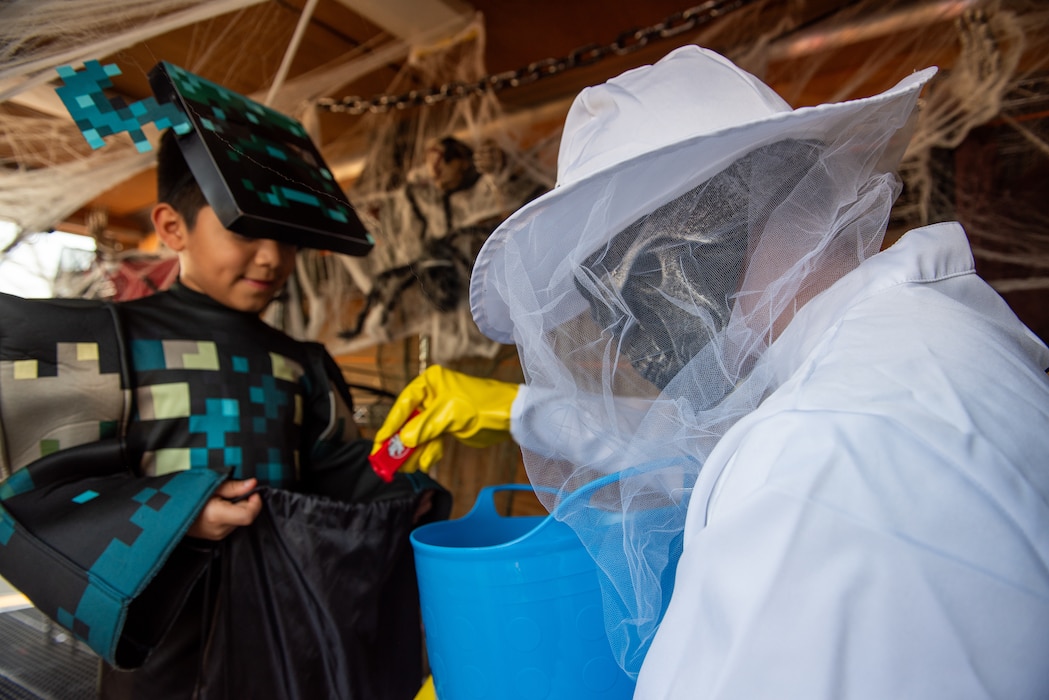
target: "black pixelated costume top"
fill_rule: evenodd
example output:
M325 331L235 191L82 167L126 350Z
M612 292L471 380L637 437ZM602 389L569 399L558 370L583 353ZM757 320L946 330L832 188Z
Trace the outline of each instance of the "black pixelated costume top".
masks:
M33 600L34 604L119 668L147 667L129 676L152 677L152 666L162 670L153 683L168 686L180 679L200 686L203 697L294 697L325 688L323 697L410 697L419 674L417 603L408 537L420 492L434 488L440 496L434 516L447 517L448 494L423 475L403 475L387 486L367 466L370 442L361 440L352 420L350 395L334 362L320 344L295 341L249 313L235 311L178 284L169 291L123 304L67 300L26 300L0 295L0 452L6 478L0 485L0 573ZM256 524L239 529L216 548L183 536L206 500L226 477L259 479L265 506ZM380 643L406 652L399 671L373 672ZM187 688L139 687L134 693L150 697L186 697Z

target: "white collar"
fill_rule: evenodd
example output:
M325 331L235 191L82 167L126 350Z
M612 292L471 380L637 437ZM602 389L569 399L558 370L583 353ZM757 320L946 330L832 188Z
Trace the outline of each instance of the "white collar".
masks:
M893 287L909 283L928 283L962 275L976 274L974 260L964 229L956 222L943 222L909 231L890 247L868 259L804 306L781 334L770 346L767 353L778 373L792 372L820 340L824 331L835 323L845 311L864 299Z

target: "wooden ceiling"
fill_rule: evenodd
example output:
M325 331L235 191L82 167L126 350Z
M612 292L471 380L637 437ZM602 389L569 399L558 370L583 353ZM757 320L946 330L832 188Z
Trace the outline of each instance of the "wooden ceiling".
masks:
M850 0L742 0L701 4L687 0L440 0L264 0L238 10L167 31L98 59L119 65L123 74L114 78L114 91L130 102L151 96L146 74L158 60L168 60L245 95L264 95L275 81L289 81L350 57L377 56L399 38L407 40L443 25L446 20L481 15L485 32L484 66L489 75L518 70L547 58L563 58L588 45L607 47L617 40L630 51L497 93L504 109L511 114L536 114L553 105L555 119L561 118L569 100L582 88L602 81L632 67L652 62L680 44L696 42L700 35L711 48L730 54L761 38L779 36L797 39L767 69L766 77L795 107L849 96L834 93L836 86L874 51L885 51L900 43L883 41L887 33L935 31L936 22L952 21L968 1L892 2L895 14L924 10L931 15L925 19L877 27L862 14L848 20L850 31L837 30L833 41L821 32L824 20L850 11ZM87 203L68 223L74 229L90 209L102 207L114 227L144 234L148 227L143 215L154 199L153 174L146 171ZM372 97L386 92L403 65L404 56L392 54L372 70L334 89L331 98L350 96ZM642 47L633 39L635 30L667 21L667 27L683 27L683 12L694 11L702 18L710 6L727 7L724 16L665 38L654 37ZM869 74L864 84L852 85L857 93L868 94L885 89L911 70L951 59L943 56L910 57L922 65L894 64L892 75ZM324 111L321 116L322 153L325 140L351 128L357 116ZM823 54L820 73L793 84L794 77L804 74L798 64L814 52ZM304 14L310 19L300 36L296 31Z

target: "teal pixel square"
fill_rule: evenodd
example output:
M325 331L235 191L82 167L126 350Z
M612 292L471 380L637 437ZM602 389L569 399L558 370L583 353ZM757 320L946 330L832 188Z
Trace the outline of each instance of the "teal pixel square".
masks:
M141 371L161 370L166 368L166 363L163 349L162 342L158 340L134 340L132 343L132 361L136 370Z
M147 487L134 496L132 499L141 504L144 504L150 500L157 492L155 488Z

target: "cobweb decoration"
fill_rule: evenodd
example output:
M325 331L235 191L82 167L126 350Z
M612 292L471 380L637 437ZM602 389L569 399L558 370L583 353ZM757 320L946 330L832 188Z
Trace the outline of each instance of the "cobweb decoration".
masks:
M864 0L829 4L826 16L813 21L811 3L756 3L667 43L666 51L687 40L725 54L772 85L796 108L811 93L828 102L882 91L908 72L939 62L942 69L924 93L919 127L901 168L905 189L894 210L888 242L908 228L940 220L960 219L970 236L980 271L1039 335L1049 339L1044 301L1049 282L1049 217L1043 204L1049 159L1049 7L1045 0ZM323 154L331 164L359 158L362 137L371 145L364 170L350 193L381 244L364 261L307 253L283 307L289 330L326 343L335 354L418 334L430 335L435 361L493 352L492 345L478 335L462 303L440 312L433 302L448 304L473 250L494 222L539 190L551 186L559 134L556 127L508 120L492 94L382 114L346 117L344 134L325 134ZM151 154L140 154L126 135L111 138L94 153L54 95L55 67L120 54L171 31L229 13L238 22L288 22L273 0L9 0L0 3L0 215L25 232L46 231L94 198L151 165ZM271 105L310 125L316 123L316 103L356 78L411 54L409 64L388 91L395 94L483 77L484 28L480 17L453 41L366 45L282 86ZM477 179L484 186L454 192L452 225L426 214L441 211L442 197L408 197L427 190L426 146L448 135L462 142L483 162L491 155L504 166ZM215 64L222 30L194 35L186 69ZM264 74L277 69L284 47L278 43L252 48L250 59ZM126 73L152 65L122 65ZM229 61L249 61L245 51Z
M364 169L348 195L377 242L368 258L343 260L363 300L345 319L335 344L339 353L415 335L428 335L433 362L443 363L467 356L493 357L500 347L479 333L470 313L467 296L469 277L476 252L499 222L523 204L552 186L555 139L533 139L510 126L494 93L485 93L405 111L358 117L351 134L363 131L373 145L366 156ZM452 39L435 46L415 46L404 68L386 92L396 94L458 82L475 82L484 76L484 29L481 16Z
M126 180L132 175L152 167L154 154L140 154L130 145L128 148L65 162L50 167L30 170L18 169L12 171L0 170L0 211L5 219L11 220L24 232L46 231L82 207L86 198L104 192Z
M954 34L960 51L956 64L933 87L926 101L925 117L905 173L917 219L927 221L958 219L966 228L980 272L1022 318L1029 318L1034 331L1049 343L1049 324L1045 312L1045 296L1049 286L1049 217L1043 201L1049 173L1049 55L1049 6L1044 3L987 3L958 17Z
M141 154L127 135L113 139L95 153L54 94L58 68L109 55L166 32L259 3L264 0L136 0L117 2L110 0L34 0L0 3L0 216L25 233L49 230L91 199L152 165L152 154Z
M793 107L803 106L799 98L814 85L829 86L824 102L873 94L888 87L908 73L938 63L941 69L923 93L917 127L899 170L905 187L893 210L886 245L909 229L940 221L958 220L968 232L979 272L1044 341L1049 342L1045 295L1049 287L1049 213L1043 204L1049 168L1049 4L1041 0L948 0L925 2L864 0L850 5L811 25L794 22L790 11L755 39L746 27L761 26L760 8L739 14L693 38L696 43L716 48L776 88Z

